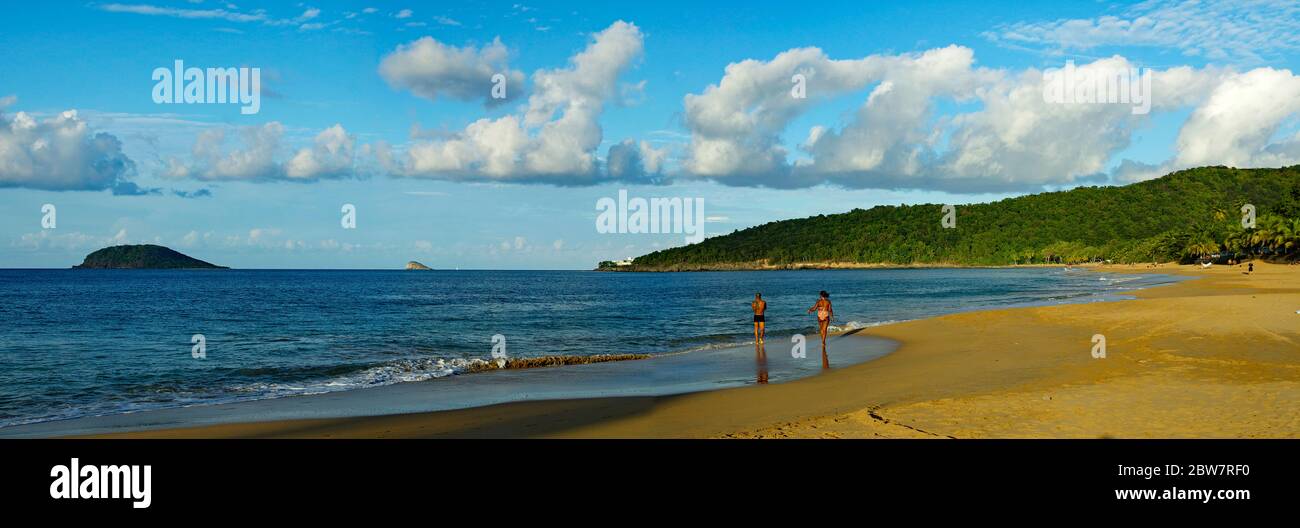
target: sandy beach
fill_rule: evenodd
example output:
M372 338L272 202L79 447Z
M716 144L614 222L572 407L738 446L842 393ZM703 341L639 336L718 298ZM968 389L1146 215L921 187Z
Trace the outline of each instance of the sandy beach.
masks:
M1172 273L1194 276L1199 279L1135 292L1138 300L970 312L871 328L835 338L831 352L864 334L896 340L901 348L883 358L793 382L669 396L519 402L453 411L350 418L292 420L155 430L104 435L119 438L264 438L287 437L348 438L498 437L671 438L1300 438L1300 266L1257 264L1253 275L1241 267L1159 266L1105 266L1107 272ZM1105 335L1106 358L1093 358L1093 335Z

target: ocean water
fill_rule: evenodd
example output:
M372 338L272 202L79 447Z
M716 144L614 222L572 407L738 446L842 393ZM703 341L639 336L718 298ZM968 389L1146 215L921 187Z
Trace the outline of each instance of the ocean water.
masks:
M578 388L636 393L671 385L685 391L758 382L752 364L736 371L738 346L752 343L750 301L758 290L769 303L767 319L773 382L815 374L820 361L788 362L791 334L809 335L809 358L816 357L814 319L806 313L820 290L830 291L841 328L854 328L975 309L1121 299L1124 291L1174 282L1177 278L1159 275L1124 275L1039 268L782 271L648 274L571 271L472 271L116 270L0 270L0 427L63 419L357 389L454 376L457 388L430 409L472 405L476 377L494 374L462 374L468 365L492 359L493 335L502 334L509 357L646 353L670 358L628 362L649 365L628 369L591 365L543 369L510 372L512 395L535 378L550 397L589 395ZM889 349L831 355L838 363L870 360ZM192 358L193 335L204 335L206 359Z

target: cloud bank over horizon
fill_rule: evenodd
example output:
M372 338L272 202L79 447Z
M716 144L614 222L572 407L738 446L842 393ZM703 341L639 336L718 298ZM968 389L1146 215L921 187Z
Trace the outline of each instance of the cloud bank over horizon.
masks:
M848 189L922 190L960 194L1033 192L1085 184L1124 184L1195 166L1277 167L1300 163L1300 79L1289 69L1259 65L1273 55L1300 50L1296 6L1273 3L1184 2L1166 5L1144 3L1092 18L1015 22L982 33L991 43L1061 57L1072 51L1102 51L1120 45L1167 49L1182 56L1213 59L1199 66L1177 65L1150 69L1118 52L1080 62L1077 71L1097 74L1140 69L1151 72L1150 114L1137 114L1126 104L1061 104L1044 100L1044 69L981 66L975 49L960 44L836 59L818 46L790 48L768 57L740 58L726 65L715 83L680 91L678 140L651 140L655 130L608 138L607 108L622 104L628 85L643 91L646 80L628 79L655 43L635 22L618 20L595 32L562 64L526 73L509 65L522 52L497 35L482 46L426 35L403 40L375 58L374 75L395 92L408 94L435 112L445 104L476 104L489 114L433 135L411 134L407 141L364 140L342 122L289 140L288 126L278 119L244 127L216 122L197 132L187 152L164 152L144 176L122 146L133 138L93 129L72 109L51 117L20 111L8 117L16 97L0 98L0 186L57 191L110 191L116 194L158 194L133 183L139 176L167 181L268 183L363 179L376 175L394 179L571 187L609 183L654 184L713 182L735 187L797 189L824 185ZM317 7L293 16L273 16L262 10L164 8L145 4L103 4L95 9L116 14L223 21L272 27L335 23ZM1168 159L1152 163L1125 158L1137 134L1169 116L1179 121ZM824 120L824 109L847 101L856 105L837 120ZM793 77L806 81L806 98L792 95ZM1223 19L1218 31L1194 22L1207 16ZM494 76L504 80L505 97L493 97ZM408 9L386 18L417 20ZM348 13L346 21L380 12ZM1281 23L1260 24L1272 16Z

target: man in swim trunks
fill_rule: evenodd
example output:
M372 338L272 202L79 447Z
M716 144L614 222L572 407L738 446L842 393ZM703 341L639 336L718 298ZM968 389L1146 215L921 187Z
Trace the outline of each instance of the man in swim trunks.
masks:
M755 338L756 343L763 343L765 336L765 315L766 303L761 297L761 293L756 293L754 301L750 304L754 314L754 319L753 317Z

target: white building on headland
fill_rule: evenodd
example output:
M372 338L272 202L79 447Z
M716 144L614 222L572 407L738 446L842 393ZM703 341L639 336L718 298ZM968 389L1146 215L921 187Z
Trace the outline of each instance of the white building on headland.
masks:
M625 266L629 266L633 263L634 257L627 257L627 258L615 262L615 265L621 267Z

